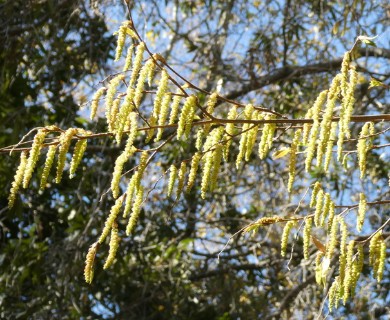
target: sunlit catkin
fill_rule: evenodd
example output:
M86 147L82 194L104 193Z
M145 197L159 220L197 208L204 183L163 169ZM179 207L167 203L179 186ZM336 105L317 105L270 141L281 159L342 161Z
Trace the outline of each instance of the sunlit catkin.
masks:
M133 58L134 44L130 45L127 51L126 58L123 69L122 71L124 72L129 70L131 66Z
M115 60L113 61L118 61L121 57L125 43L126 39L126 26L122 25L123 26L120 26L119 30L113 34L118 36L117 43L116 51L115 56Z
M42 146L44 142L47 131L44 129L40 129L35 136L33 141L25 169L24 173L23 182L23 188L27 188L28 186L34 170L39 159L40 154Z
M364 222L367 208L367 204L366 197L364 193L360 193L359 198L358 214L357 221L357 231L360 232L361 232Z
M283 230L281 241L281 255L284 257L286 254L288 242L288 240L291 230L295 225L296 224L295 221L288 221L285 226Z
M152 59L150 59L146 61L146 62L140 70L134 95L134 103L137 108L138 108L144 95L144 90L145 84L147 77L151 70L155 67L154 63Z
M164 96L168 89L169 77L169 76L168 72L164 69L163 69L161 74L161 78L159 82L156 94L154 101L152 115L154 118L158 119L159 117Z
M344 55L341 67L341 76L342 74L341 81L341 92L343 96L345 96L347 91L348 81L348 77L349 65L351 61L350 54L350 52L349 51L344 54Z
M163 126L165 123L167 119L169 111L170 104L172 99L172 97L171 93L166 93L163 99L160 112L158 116L158 124L159 126ZM155 140L155 142L159 141L161 139L163 131L163 128L158 128L157 133Z
M90 284L92 282L94 274L94 262L99 244L97 242L93 244L92 244L89 249L87 254L85 262L84 275L85 281Z
M372 123L369 122L364 124L361 130L358 141L357 146L357 151L358 161L360 172L360 178L363 179L365 175L366 170L367 156L367 152L370 150L371 146L371 139L373 138L367 137L370 133L370 129L371 125L373 127Z
M90 119L93 120L96 115L98 107L99 102L104 93L107 91L107 88L103 87L99 89L98 89L94 95L91 104L91 108Z
M309 251L311 235L312 225L313 219L311 218L306 218L305 221L305 223L303 231L303 248L304 258L307 259L309 258Z
M105 224L102 232L98 240L98 243L102 244L110 232L113 225L114 224L121 209L124 198L124 196L122 196L117 199L116 200L110 211L110 213L105 222Z
M113 174L113 175L111 183L111 188L112 194L114 199L118 198L120 190L120 181L124 165L128 160L128 155L124 152L116 158Z
M130 235L134 231L141 211L143 199L144 190L143 186L140 186L137 192L135 200L132 209L129 220L126 230L126 235Z
M40 190L44 190L46 186L47 182L53 163L57 148L57 145L51 145L49 148L47 153L45 162L41 177L40 186Z
M339 271L340 279L343 280L345 276L345 271L347 259L346 257L347 249L347 244L348 230L347 225L342 217L339 220L341 237L340 238L340 246L339 267Z
M348 245L347 250L346 258L346 262L345 277L343 283L343 288L344 292L343 297L344 305L346 302L350 296L352 286L353 282L353 269L352 271L353 265L353 261L354 247L355 243L354 240L351 240Z
M169 120L169 124L174 124L177 118L179 111L180 103L183 98L181 90L177 89L177 90L174 97L172 102L170 115Z
M134 195L137 191L138 193L138 188L136 185L138 178L139 173L138 171L134 173L129 182L128 185L126 192L125 206L123 214L123 218L126 218L129 214L131 210L132 207L131 206L133 202Z
M182 108L182 111L180 115L178 124L177 133L177 138L179 139L184 135L187 139L188 137L188 128L191 128L196 108L196 103L197 99L196 96L192 95L187 98Z
M176 192L176 199L179 199L183 190L185 182L185 175L187 170L186 163L184 162L182 162L180 168L178 172L178 180Z
M377 267L376 278L379 283L382 279L386 260L386 244L384 240L380 241L379 252L379 258L377 263Z
M355 65L354 67L353 65L350 70L350 80L342 105L342 111L341 113L342 117L340 117L343 122L342 125L343 130L343 134L346 138L350 139L350 132L349 125L350 121L354 108L355 98L354 96L357 84L357 80L358 76Z
M338 227L338 223L337 219L333 219L331 228L330 233L328 236L329 237L327 245L326 256L328 259L332 259L333 255L337 245L338 240L337 237Z
M320 93L313 105L312 110L312 114L313 124L310 132L306 154L305 167L306 172L310 171L312 161L315 155L317 138L319 130L320 125L319 120L320 113L323 105L326 100L327 94L327 90Z
M13 207L16 198L17 192L18 194L19 189L23 182L23 178L27 163L27 152L23 151L20 156L20 162L14 177L14 180L11 187L10 192L8 199L8 207L11 208Z
M133 103L134 93L134 89L129 86L127 89L126 96L123 103L117 116L115 128L116 129L116 133L115 137L118 144L120 143L125 127L127 121L130 113L132 112L134 107Z
M112 107L116 92L117 92L117 88L124 79L124 75L123 74L119 74L111 80L108 86L107 91L105 102L105 113L108 126L110 132L114 131L113 130L113 123L111 115L112 115Z
M272 123L266 123L263 127L263 129L258 148L258 152L259 156L260 159L264 159L266 156L271 146L273 140L274 134L276 128L276 124ZM275 119L275 115L268 115L263 119L267 120L271 120Z
M172 194L174 186L177 176L177 168L172 164L170 167L170 172L168 184L167 196L170 197Z
M234 123L227 123L225 127L225 134L226 132L225 139L224 152L223 156L224 156L225 161L227 161L229 154L230 148L232 144L233 140L233 137L236 131L235 128ZM237 107L233 106L230 110L227 116L228 121L229 120L234 120L236 119L238 115L237 111Z
M316 282L318 285L322 285L323 278L322 265L324 254L322 251L318 251L316 256L315 263L315 272Z
M339 277L336 277L329 290L328 296L329 294L328 305L329 311L331 312L335 306L337 308L336 303L337 305L339 298L340 300L339 291L339 281L340 281Z
M74 150L72 158L70 165L69 176L71 180L75 175L75 173L81 161L85 151L87 147L87 139L80 139L75 145Z
M118 248L119 248L120 238L118 234L118 229L116 225L117 224L114 224L111 230L110 240L109 245L109 253L107 258L103 267L103 269L106 269L110 267L113 263L115 259Z
M60 145L58 153L57 165L56 178L56 183L60 183L62 179L63 170L64 170L66 158L66 155L69 149L73 136L77 134L78 130L75 128L69 128L66 132L62 134L59 140L60 140Z
M332 201L329 193L326 193L324 197L323 203L323 207L321 217L320 226L323 226L325 222L325 220L329 215L330 210Z
M330 163L332 158L333 148L334 143L336 139L337 124L336 122L332 122L330 131L331 130L330 134L329 139L326 145L325 157L324 166L324 171L327 172L328 172Z
M295 132L293 140L290 147L289 169L289 173L288 188L287 186L288 192L291 192L295 177L296 173L296 166L297 156L298 146L301 136L302 130L300 129Z
M139 74L140 70L142 66L143 57L145 49L145 45L142 41L137 47L135 56L132 68L132 72L131 77L129 83L129 87L133 87L135 84Z
M316 206L317 199L317 195L321 188L321 185L319 181L317 181L314 185L311 197L310 206L310 208L312 208Z
M215 148L212 155L213 159L212 158L213 168L210 177L210 183L209 190L212 191L217 187L217 180L220 169L221 163L223 156L223 147L221 144L217 144Z
M315 226L317 227L320 225L321 221L323 207L324 201L324 193L322 189L320 189L317 194L316 204L315 208L314 221Z
M189 192L192 188L195 182L197 171L198 171L199 163L202 157L202 155L200 152L196 152L192 158L190 171L188 177L187 187L186 191Z

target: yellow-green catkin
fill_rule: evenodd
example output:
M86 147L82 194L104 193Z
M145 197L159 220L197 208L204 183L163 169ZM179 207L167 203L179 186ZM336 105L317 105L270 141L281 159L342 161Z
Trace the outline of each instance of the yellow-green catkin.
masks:
M40 129L35 136L29 154L29 158L28 158L25 170L23 180L23 188L27 188L28 186L34 170L39 159L40 154L42 146L44 142L47 132L45 129Z
M324 200L324 193L322 189L320 189L317 194L316 201L315 211L314 218L314 222L316 227L318 227L321 223L322 212L323 208Z
M182 93L179 88L175 93L171 107L171 110L169 120L169 124L174 124L176 120L179 113L180 103L183 98Z
M118 35L117 44L116 50L115 59L114 61L118 61L120 58L122 54L125 43L126 37L126 32L125 27L121 26L117 32L113 34L117 34Z
M179 119L177 131L177 138L180 139L184 135L186 139L188 138L189 130L191 129L194 116L195 114L197 97L193 95L190 95L186 100L183 106Z
M339 289L339 281L340 281L339 277L336 277L329 290L328 296L329 295L328 304L329 312L331 312L335 306L337 309L337 305L340 298Z
M140 71L134 95L134 103L137 108L138 108L144 95L145 82L146 82L147 77L150 72L150 70L154 69L155 67L154 61L150 58L143 66Z
M124 79L124 75L123 74L119 74L111 80L108 86L107 91L105 102L105 113L108 126L109 132L113 132L113 124L114 124L112 120L112 107L116 92L117 92L117 88Z
M167 196L170 197L172 194L174 186L177 176L177 172L178 172L176 167L172 164L170 167L170 172L168 184Z
M135 84L142 66L142 62L145 49L145 45L142 41L137 47L136 52L136 54L133 62L132 71L131 77L129 83L129 87L133 87Z
M302 130L300 129L295 132L293 140L290 147L289 169L288 191L289 192L291 192L295 177L296 173L296 166L297 156L298 146L301 136Z
M55 145L51 145L49 148L47 153L45 162L41 177L40 186L40 190L44 190L46 186L49 175L54 161L55 153L56 155L57 146Z
M107 88L103 87L99 89L98 89L94 95L91 104L91 108L90 119L93 120L96 115L98 107L99 102L104 93L107 91Z
M335 215L335 205L333 201L330 201L329 211L328 216L328 233L330 233L332 226Z
M135 200L132 209L129 220L126 230L126 235L130 235L135 229L140 213L141 213L142 205L143 200L144 190L143 186L140 186L137 192Z
M330 210L332 201L329 193L326 193L324 197L323 204L323 210L322 210L320 226L323 226L325 222L325 220L329 215Z
M338 74L333 80L327 96L327 101L324 114L320 126L320 131L319 140L317 148L317 166L322 166L323 156L330 136L332 120L334 110L336 103L337 98L340 91L341 74Z
M327 142L325 154L324 169L325 172L328 172L330 163L332 158L333 148L334 143L336 139L337 125L336 121L331 124L331 130L328 142Z
M213 168L210 177L210 183L209 190L212 191L217 187L217 180L220 169L221 162L223 157L223 147L221 144L217 144L213 153L213 158L212 160L213 164Z
M302 137L302 144L306 146L307 146L309 140L310 132L312 126L313 125L309 123L305 123L303 124ZM304 117L304 119L312 119L313 115L313 108L310 108L307 112Z
M359 198L358 214L357 221L357 231L360 232L361 232L364 222L367 208L367 204L366 197L364 193L360 193Z
M169 76L168 72L164 69L163 68L161 76L154 101L153 109L152 114L157 120L159 117L164 96L168 89L169 80Z
M123 218L126 218L129 214L131 210L131 206L133 202L134 194L136 192L138 192L138 188L136 184L137 184L139 172L138 171L134 173L129 182L128 185L127 189L126 194L125 206L123 214Z
M132 112L134 107L133 103L134 93L134 89L129 86L127 89L126 96L118 114L115 127L116 129L116 133L115 137L118 144L120 143L125 127L127 121L130 113Z
M99 244L97 242L93 244L92 244L89 249L87 254L85 263L84 274L85 281L89 284L91 284L93 279L94 273L94 262Z
M128 138L126 143L125 152L129 153L130 151L134 149L133 145L138 132L138 126L137 117L137 113L135 112L131 112L129 115L129 129Z
M330 231L329 238L327 246L326 256L328 259L332 259L333 257L334 252L336 248L338 240L337 237L338 227L338 223L337 219L333 219L332 224L331 230Z
M170 93L166 93L163 99L160 112L158 116L158 124L159 126L163 126L165 123L167 119L169 111L170 104L172 99L172 94ZM158 128L157 133L155 140L155 142L159 141L161 139L163 131L163 128Z
M224 132L224 127L220 127L212 130L205 142L203 149L204 155L202 159L203 164L202 169L201 194L202 199L205 199L207 190L211 189L215 187L216 179L216 172L218 170L220 163L216 163L221 160L221 154L222 150L218 147Z
M239 144L239 152L236 159L236 165L237 169L238 169L246 153L247 144L248 138L248 132L249 128L253 127L253 124L247 123L245 123L242 127L242 131ZM249 104L245 106L244 112L244 116L246 120L252 120L252 115L254 111L254 108L252 104Z
M119 155L115 162L115 163L112 180L111 183L111 189L114 200L115 199L119 196L120 190L120 180L121 178L124 165L128 160L135 152L137 148L131 147L129 149L127 148Z
M27 152L23 151L20 156L20 162L15 174L10 191L10 193L8 199L8 208L12 208L16 199L16 196L19 190L19 189L23 182L23 178L24 174L27 164Z
M252 127L253 128L246 132L247 137L246 140L246 146L245 157L245 161L249 161L255 144L259 127L258 125L251 125ZM259 111L255 111L253 116L255 119L258 112Z
M379 252L379 258L377 264L378 265L377 267L376 278L379 283L382 279L385 265L386 257L386 244L384 240L380 241Z
M178 181L176 193L176 199L179 199L183 190L185 182L185 176L187 169L186 163L183 161L178 172Z
M114 224L111 230L110 240L109 245L109 253L107 258L103 267L103 269L107 269L108 268L112 265L115 259L118 248L119 248L120 238L118 234L118 229L116 225Z
M258 150L258 154L260 159L264 159L268 153L269 149L271 148L275 130L276 130L276 124L274 123L266 123L263 127L263 131L260 140ZM268 115L263 119L268 120L272 120L276 118L276 116L274 115Z
M343 218L340 217L339 220L341 237L340 238L340 246L339 267L339 275L342 282L345 277L345 271L347 259L346 255L347 253L347 246L348 228L346 223Z
M349 51L344 54L344 55L341 67L341 92L343 96L345 96L347 91L348 85L348 75L349 67L351 60L350 56L350 52Z
M305 223L303 231L303 247L304 258L307 259L309 258L309 250L311 239L311 234L313 218L306 218L305 221Z
M116 199L115 203L112 207L109 215L105 222L105 224L102 232L98 240L98 244L102 244L110 232L114 224L121 209L124 198L124 196L122 196L117 199Z
M224 157L225 161L227 161L229 154L230 148L232 144L233 140L233 137L236 131L235 128L234 123L228 123L225 128L226 136L226 141L224 147ZM238 115L236 106L235 106L230 109L228 114L227 117L228 120L234 120L236 119Z
M377 278L378 274L378 269L380 260L380 256L381 244L383 241L382 236L382 232L380 231L381 232L376 232L374 236L371 238L369 246L369 263L373 268L374 279L375 278Z
M62 176L65 165L66 157L66 155L69 149L73 136L77 134L78 130L75 128L69 128L66 132L62 134L59 140L60 140L60 145L58 153L57 167L56 176L56 183L60 183L62 179Z
M127 51L126 58L123 69L123 72L128 71L130 68L132 63L133 55L134 46L135 45L131 44Z
M314 185L311 198L310 204L310 208L312 208L316 206L317 197L318 193L321 189L321 185L319 181L317 181Z
M348 245L347 250L346 258L346 262L345 277L343 283L343 297L344 305L350 296L352 286L353 284L353 279L354 277L352 267L353 269L353 261L354 247L355 243L354 240L351 240Z
M307 173L310 170L312 161L315 155L317 138L320 126L319 119L323 104L325 103L328 91L326 90L320 93L313 105L312 110L312 114L313 124L310 133L308 141L308 145L306 153L305 168Z
M87 147L87 139L80 139L75 145L75 146L71 162L70 167L69 176L71 180L75 175L75 173L81 161L85 151Z
M325 254L321 251L318 251L316 256L315 263L315 272L316 282L318 285L322 285L323 276L322 267L322 263L324 255Z
M284 258L286 256L288 241L289 236L292 229L295 226L296 222L294 221L288 221L285 226L283 230L281 241L281 254Z
M371 149L372 145L372 138L370 137L366 137L370 135L370 130L372 133L373 129L373 123L369 122L364 124L361 130L358 141L357 146L357 151L358 161L360 172L360 178L363 179L365 175L366 170L367 156L367 152Z
M189 192L192 188L195 182L196 176L201 158L202 158L202 154L200 152L196 152L192 158L190 171L188 177L187 187L186 191Z
M113 102L111 110L111 118L113 127L113 131L115 131L116 127L117 117L119 110L119 108L121 100L120 98L116 98Z
M353 65L350 70L350 82L349 82L345 97L344 97L342 105L342 117L340 117L343 122L342 125L343 131L343 135L349 139L351 135L350 134L349 124L354 108L355 99L354 94L356 89L358 76L355 65L354 67Z

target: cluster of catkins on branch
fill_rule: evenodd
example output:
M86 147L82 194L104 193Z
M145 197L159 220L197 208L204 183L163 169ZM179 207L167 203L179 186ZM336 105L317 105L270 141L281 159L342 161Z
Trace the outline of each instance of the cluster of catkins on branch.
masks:
M124 22L119 29L116 60L121 58L128 36L132 43L128 48L123 71L111 78L107 86L98 89L92 100L90 116L92 120L97 116L100 103L104 96L104 114L110 136L114 136L118 145L125 139L124 149L115 162L111 185L112 196L115 200L98 241L91 246L88 252L84 274L86 282L91 283L93 277L94 261L98 249L110 234L109 253L103 268L107 268L114 262L120 241L117 220L120 213L127 219L126 234L129 235L135 230L145 195L142 181L145 170L160 147L142 151L134 145L140 132L145 132L146 143L157 143L162 139L166 128L176 128L176 139L190 141L193 130L197 127L195 142L196 151L192 157L177 164L170 164L167 191L168 198L174 195L176 202L184 191L189 192L195 184L197 175L200 170L200 192L203 199L217 187L217 180L222 162L229 160L229 151L236 136L240 137L237 156L234 161L239 169L243 161L249 161L257 141L259 158L264 159L272 147L279 114L250 104L245 106L222 98L216 93L210 93L204 107L196 94L187 94L188 84L180 85L170 74L171 70L159 54L151 54L129 22ZM316 182L313 188L310 206L315 212L303 218L263 217L242 230L250 231L269 224L287 222L282 234L281 249L282 256L286 256L289 234L299 220L304 220L303 235L303 252L306 259L310 259L310 245L313 240L319 249L316 261L316 277L319 284L324 282L328 273L330 260L334 259L338 247L339 257L339 272L329 291L330 309L342 298L345 302L354 292L363 264L364 242L347 241L349 236L347 225L342 214L336 214L336 207L329 194ZM304 151L306 171L310 171L313 161L326 172L331 164L334 144L337 144L337 160L345 163L346 157L342 158L344 141L351 136L349 127L354 105L354 93L357 81L357 70L351 63L350 55L348 51L344 57L340 73L334 77L329 89L321 92L311 108L307 112L304 118L313 120L294 132L290 148L284 153L289 153L287 190L291 192L293 188L298 156ZM9 196L9 207L13 205L20 186L27 187L31 178L42 148L48 146L45 165L42 171L40 187L45 188L56 152L58 154L56 182L60 183L65 165L67 153L73 139L77 140L70 166L70 177L73 177L86 148L89 132L73 128L63 131L54 126L38 130L30 150L21 153L21 158ZM383 274L386 246L379 229L370 240L370 263L373 267L375 276L379 281ZM367 123L362 127L357 146L358 162L362 179L366 173L366 153L371 149L374 132L374 123ZM139 153L138 163L127 182L126 192L122 196L120 186L124 181L123 168L129 160L136 158ZM367 203L365 196L362 192L358 208L357 231L362 230ZM326 245L317 244L312 235L313 223L315 228L325 228L327 235ZM214 107L223 100L230 106L226 119L218 118L214 115ZM152 110L144 110L142 103L147 93L145 89L146 83L150 89L155 87ZM60 134L45 146L45 140L48 133ZM339 105L339 122L333 121ZM120 86L126 87L126 93L117 93ZM147 124L146 128L139 128L140 119ZM150 54L145 61L145 53Z

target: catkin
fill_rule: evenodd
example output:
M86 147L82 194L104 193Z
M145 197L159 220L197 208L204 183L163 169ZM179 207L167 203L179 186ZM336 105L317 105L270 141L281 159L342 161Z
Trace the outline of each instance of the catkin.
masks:
M53 164L57 148L57 145L51 145L49 148L47 153L45 162L41 177L40 186L40 190L44 190L44 189L46 186L48 178L49 175Z
M354 247L355 243L354 240L351 240L348 245L347 250L346 258L346 262L345 277L343 283L343 288L344 292L343 297L344 305L350 296L352 286L353 282L353 269L352 271L353 265L353 259Z
M189 192L192 188L195 182L197 172L199 165L199 163L202 157L202 155L200 152L196 152L192 158L191 164L191 168L188 177L187 187L186 191Z
M285 226L283 230L281 241L281 255L284 257L286 254L288 242L289 235L291 231L291 230L295 225L296 224L295 221L288 221Z
M138 171L134 173L128 184L128 185L126 193L126 197L125 206L123 214L123 218L126 218L129 214L131 210L131 206L133 201L134 193L138 191L136 184L137 180L138 182L138 177L139 173Z
M124 79L124 75L123 74L119 74L111 80L107 89L107 92L105 102L105 113L108 126L109 132L112 132L114 123L111 116L112 114L112 107L116 92L117 92L117 88Z
M367 208L367 204L366 197L364 193L360 193L359 198L360 198L359 203L358 210L357 227L357 231L360 232L361 232L364 222Z
M98 89L93 97L91 105L91 109L90 118L92 121L96 115L98 107L99 102L102 96L107 90L107 88L103 87L99 89Z
M342 126L343 130L343 135L349 139L350 137L350 132L349 125L351 117L353 112L355 100L354 95L356 88L358 75L355 66L352 66L350 72L350 80L344 100L342 104L343 116L341 119L343 122Z
M113 263L116 256L117 251L119 247L120 238L118 234L118 229L116 225L117 224L114 224L111 230L110 240L109 245L109 253L107 258L103 267L103 269L106 269L110 267Z
M138 130L137 113L133 112L132 111L129 115L129 129L128 138L126 144L125 151L128 153L132 150L134 149L134 143Z
M170 168L170 174L169 178L168 187L167 195L169 198L172 194L174 186L177 176L177 168L172 164Z
M384 240L380 241L379 252L379 258L377 264L378 265L377 267L376 278L379 283L382 280L383 276L384 269L386 260L386 244Z
M327 95L328 91L326 90L321 92L314 103L312 108L312 112L313 124L310 133L306 154L305 167L307 173L310 170L312 161L315 155L317 138L320 126L319 119L320 113L323 105L326 100Z
M66 157L66 155L69 149L73 136L77 134L78 130L74 128L69 128L66 132L61 135L60 140L60 145L58 153L57 167L56 176L56 183L60 183L62 179L62 176L65 165Z
M177 138L179 139L184 135L187 139L188 137L189 129L191 129L193 120L195 114L196 106L196 100L197 100L196 96L192 95L187 98L183 106L179 119L177 131Z
M314 222L316 227L320 226L323 207L324 201L324 193L322 189L320 189L317 194L316 204L315 209Z
M358 141L357 146L357 151L358 161L360 172L360 178L363 179L365 175L366 170L367 156L367 152L371 149L372 143L372 138L366 136L370 135L373 131L373 123L369 122L364 124L361 130Z
M135 45L131 44L127 51L126 58L123 69L123 72L128 71L130 69L132 62L134 46Z
M15 174L14 179L11 186L10 193L8 199L8 208L12 208L16 199L16 196L19 190L19 189L23 182L23 178L27 163L27 152L23 151L20 156L20 162Z
M321 188L321 185L319 181L317 181L314 185L311 198L310 204L310 208L312 208L316 206L317 196L317 195Z
M122 54L126 39L126 27L122 25L117 32L116 32L113 34L118 36L117 43L115 58L114 62L115 61L118 61L120 58Z
M172 94L170 93L166 93L163 99L160 112L158 116L158 124L159 126L163 126L165 123L166 122L169 111L170 101L171 103L172 98ZM157 133L155 140L155 142L159 141L160 140L162 136L163 130L162 128L158 128Z
M142 41L137 47L135 56L132 68L132 74L129 83L129 87L133 87L135 84L139 74L140 70L142 66L142 62L145 49L145 45Z
M169 124L174 124L178 115L179 111L180 103L183 98L182 95L182 93L179 88L177 90L173 99L172 105L171 106L171 110L169 120Z
M303 247L304 247L303 251L304 255L304 259L308 259L309 257L309 250L311 234L313 218L306 218L305 220L305 224L303 232Z
M176 199L178 200L180 197L184 187L185 179L185 175L187 167L186 168L186 163L183 161L178 172L178 181L176 193Z
M168 89L169 77L169 76L168 72L164 69L163 68L161 76L154 101L153 109L152 114L157 120L160 114L161 106L164 96Z
M70 166L69 175L71 180L75 175L75 173L81 161L87 146L87 139L82 139L78 141L77 142L74 149L74 150Z
M129 86L127 89L126 96L119 112L117 117L116 124L116 135L115 137L118 144L120 143L126 123L128 119L129 115L132 111L134 107L133 105L134 89Z
M33 172L39 159L40 154L42 146L44 142L47 132L45 129L40 129L37 133L34 138L25 169L24 173L23 182L23 188L27 188L29 184Z
M124 164L128 161L128 157L126 153L122 153L116 160L115 163L112 180L111 183L111 188L112 194L114 199L118 198L120 190L119 186Z
M117 199L116 199L115 203L112 207L110 213L105 222L105 224L102 232L98 240L98 244L102 244L110 232L116 220L120 210L121 209L124 198L124 196L122 196Z
M341 237L340 244L339 268L339 273L341 281L345 278L345 271L347 259L346 258L347 248L347 244L348 230L347 225L344 220L340 216L339 220Z
M289 169L288 191L289 192L291 192L295 177L296 173L296 165L298 146L302 131L300 129L295 132L293 140L290 147Z
M276 128L276 124L272 123L266 123L263 128L263 131L260 140L258 150L259 158L263 160L266 156L270 148L271 148L275 130ZM272 120L276 118L276 116L274 115L268 115L263 119L268 120Z
M340 300L339 291L339 277L336 277L329 290L329 295L328 304L329 312L331 312L335 306L337 309L337 305L339 298Z
M337 239L338 223L337 219L333 219L330 233L328 242L327 247L326 255L328 259L332 259L335 249L337 245Z
M330 131L331 130L330 134L329 139L326 145L325 157L324 166L324 171L327 172L328 172L330 163L332 157L333 149L334 142L336 138L337 124L336 122L332 122Z
M316 256L315 265L315 274L316 282L318 285L322 285L323 278L322 265L324 254L322 251L318 251Z
M94 262L99 244L97 242L93 244L92 244L89 249L86 258L84 272L85 281L90 284L91 284L93 279L94 273Z
M137 108L138 108L144 95L144 92L145 82L149 73L155 68L155 65L152 59L149 59L140 70L134 95L134 103Z
M135 200L132 209L132 213L131 211L130 217L126 230L126 235L130 235L134 230L141 211L143 198L144 190L143 186L140 186L137 192Z
M323 206L323 208L321 218L320 226L323 226L325 222L325 220L329 215L330 210L332 201L329 193L326 193L324 197Z
M224 158L226 162L227 160L229 155L229 151L233 141L232 137L234 136L236 130L235 129L234 123L228 123L225 128L226 136L226 140L224 148ZM234 120L236 119L238 115L237 111L237 107L233 106L235 107L231 108L227 116L228 121L229 120Z
M210 177L210 185L209 190L212 191L216 188L217 184L217 180L220 169L221 162L223 157L223 146L220 144L218 144L212 154L212 160L213 168Z

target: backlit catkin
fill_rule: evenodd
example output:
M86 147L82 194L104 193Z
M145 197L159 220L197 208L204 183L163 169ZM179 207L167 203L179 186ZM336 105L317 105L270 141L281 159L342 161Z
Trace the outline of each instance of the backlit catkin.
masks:
M77 134L78 130L75 128L69 128L66 132L62 134L59 140L60 140L60 145L58 153L57 167L56 178L56 183L60 183L62 179L62 176L65 165L66 157L66 155L69 149L73 136Z
M57 148L57 145L51 145L49 148L47 153L45 162L41 177L40 186L40 190L44 190L46 186L47 182L53 163Z
M14 177L14 182L13 180L8 200L8 207L11 208L13 207L18 191L23 182L23 178L27 163L27 152L23 151L20 156L20 162Z

